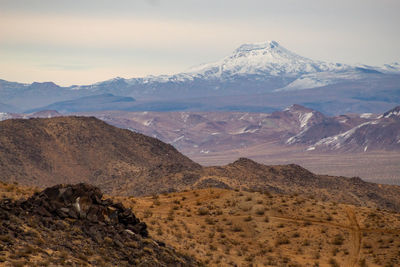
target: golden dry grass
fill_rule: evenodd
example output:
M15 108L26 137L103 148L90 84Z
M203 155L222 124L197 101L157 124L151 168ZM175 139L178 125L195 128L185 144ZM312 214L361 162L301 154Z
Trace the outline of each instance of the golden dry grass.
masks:
M116 200L122 201L124 205L131 208L138 217L147 223L151 236L175 248L180 252L191 255L211 266L380 266L400 266L400 214L381 210L322 201L298 195L283 195L266 193L238 191L211 188L138 198L128 197L112 197ZM0 196L15 199L26 198L39 189L12 184L0 183ZM96 249L89 259L96 258ZM30 260L37 262L44 260L40 258Z
M289 196L217 189L204 189L142 198L119 198L127 206L131 207L137 215L148 224L151 235L175 247L181 252L188 253L210 266L227 266L231 265L248 266L400 266L400 214L329 202L324 202L296 195Z
M25 198L25 199L29 197L34 193L39 191L40 189L36 187L31 187L20 185L17 183L5 183L1 181L0 182L0 199L8 198L14 200Z

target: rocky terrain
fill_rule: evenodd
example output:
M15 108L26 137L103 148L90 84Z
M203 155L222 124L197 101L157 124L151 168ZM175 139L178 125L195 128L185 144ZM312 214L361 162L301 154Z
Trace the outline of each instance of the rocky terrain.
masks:
M355 266L398 266L400 262L400 214L396 213L320 200L300 194L284 195L273 193L248 192L248 191L209 188L205 189L138 198L117 198L132 209L147 223L150 234L173 246L179 251L187 251L196 258L200 258L209 266Z
M178 253L164 243L150 238L145 223L141 222L132 212L121 204L105 198L98 188L85 184L59 185L37 192L26 200L21 199L13 200L9 198L3 193L0 202L0 263L12 266L34 266L63 265L130 266L134 265L149 266L195 266L199 264L196 260ZM2 191L14 193L14 198L18 198L12 190L18 187L10 187L6 184L2 184Z
M283 110L270 113L214 112L121 112L117 111L101 112L79 113L79 115L94 116L116 126L155 137L174 146L181 152L197 162L207 165L215 165L226 164L235 160L240 157L248 157L267 164L280 164L295 163L307 167L315 172L333 175L359 176L374 182L400 184L400 161L398 128L400 124L397 116L388 117L384 114L395 114L390 111L383 114L366 113L360 114L349 114L337 116L327 116L315 110L298 105L293 105Z
M217 167L204 167L192 161L178 152L175 148L156 139L109 125L93 117L58 117L49 119L9 120L0 122L0 177L3 182L18 182L25 185L45 187L61 183L70 183L87 182L95 185L108 194L115 195L135 196L150 195L199 188L213 187L276 192L284 194L302 194L311 195L321 200L327 200L398 211L400 210L400 187L380 184L368 183L357 177L351 178L321 175L317 175L295 164L283 165L264 165L248 159L242 158L228 165Z
M350 178L315 174L295 164L277 165L265 165L246 158L241 158L227 165L203 167L178 152L173 146L151 137L109 125L95 117L60 117L54 112L36 114L47 118L23 119L8 119L0 122L0 236L0 264L8 266L88 265L105 266L195 266L199 265L220 266L393 266L399 265L400 231L400 186L369 183L358 177ZM323 123L326 118L321 114L299 106L295 106L272 114L272 118L282 122L281 128L286 127L287 132L301 131ZM390 119L395 121L398 111L392 110L381 117L372 115L353 117L353 121ZM188 116L185 122L197 124L203 120L201 116Z
M233 163L219 167L210 167L206 168L203 176L194 184L200 187L240 188L251 191L270 192L289 194L297 194L311 196L324 201L331 201L391 210L400 211L400 187L398 186L369 183L364 181L358 177L349 178L336 176L318 175L314 174L300 166L294 164L286 165L264 165L245 158L241 158Z
M397 266L400 262L400 217L399 213L370 208L319 200L315 197L304 194L281 194L270 191L258 192L209 188L142 197L104 196L98 188L85 184L59 185L43 190L36 188L0 182L0 264L7 266L62 266L66 265L127 266L137 265L152 266L258 266Z
M143 194L150 193L152 188L158 188L166 190L170 188L179 189L178 184L185 185L180 182L181 176L190 177L194 171L201 170L201 166L181 154L172 146L150 137L111 126L95 118L79 117L58 117L50 119L27 119L8 120L0 122L0 157L1 181L18 182L25 184L44 187L61 183L70 183L87 182L98 186L107 193L118 194Z

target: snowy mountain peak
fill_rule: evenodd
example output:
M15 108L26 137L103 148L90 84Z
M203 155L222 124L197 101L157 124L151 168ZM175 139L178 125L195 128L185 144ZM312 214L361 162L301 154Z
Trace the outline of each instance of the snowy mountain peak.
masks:
M235 50L235 52L244 52L256 50L269 49L275 49L280 47L279 43L275 41L266 41L268 42L254 43L244 44Z
M398 106L393 109L383 114L383 117L386 118L400 118L400 106Z
M1 121L12 118L11 114L6 112L0 112L0 121Z
M189 95L192 90L186 90L199 85L196 97L205 94L226 95L229 90L237 94L239 90L250 90L257 93L265 92L298 90L315 88L357 80L383 73L394 73L400 66L397 62L381 68L366 66L355 66L338 63L333 63L316 60L301 56L287 49L274 40L256 43L246 43L239 46L229 55L217 61L193 67L184 72L171 75L160 75L156 76L150 75L145 77L125 79L119 77L87 86L73 86L71 90L88 89L95 91L100 91L106 88L121 88L119 94L133 87L146 87L146 89L141 88L131 95L153 95L160 96L157 88L165 86L169 88L183 88ZM184 83L191 83L185 87ZM209 93L202 93L205 89Z
M296 77L302 74L317 72L323 70L327 70L333 68L328 64L312 60L301 56L286 49L275 41L268 41L263 43L243 44L238 48L229 56L219 61L213 63L201 65L190 70L187 74L198 77L207 78L226 78L247 75L256 75L266 77L276 77L283 76Z
M394 62L390 64L384 64L382 68L381 69L381 70L391 73L399 73L400 71L400 63L396 62Z
M284 109L284 111L291 112L311 112L315 111L311 109L298 104L294 104Z

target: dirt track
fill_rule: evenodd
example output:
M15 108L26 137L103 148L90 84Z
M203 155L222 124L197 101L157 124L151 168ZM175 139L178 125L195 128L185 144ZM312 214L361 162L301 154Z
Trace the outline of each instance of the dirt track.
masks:
M355 214L353 209L348 207L347 206L346 211L346 212L348 216L351 228L351 236L352 238L351 243L352 241L351 250L349 256L348 263L345 265L351 267L356 266L360 259L360 253L362 237L361 231Z

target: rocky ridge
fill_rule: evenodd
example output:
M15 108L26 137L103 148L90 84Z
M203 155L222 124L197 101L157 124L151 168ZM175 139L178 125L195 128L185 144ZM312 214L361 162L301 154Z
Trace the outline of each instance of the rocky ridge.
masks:
M72 183L86 182L97 186L106 193L115 196L146 196L205 187L240 188L245 190L270 191L286 194L302 194L313 195L320 199L400 211L400 187L363 182L360 178L352 179L337 176L317 175L295 164L283 165L265 165L243 158L225 166L203 167L184 156L173 147L156 139L108 125L96 118L78 117L58 117L49 119L7 120L0 123L0 180L7 182L18 182L25 185L45 187L65 182ZM67 206L67 210L59 211L59 215L73 213ZM297 122L294 127L302 127Z

